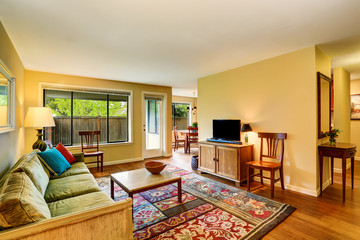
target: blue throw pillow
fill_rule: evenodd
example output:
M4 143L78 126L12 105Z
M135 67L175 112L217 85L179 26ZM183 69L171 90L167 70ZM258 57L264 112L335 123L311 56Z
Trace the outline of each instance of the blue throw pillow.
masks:
M71 166L61 153L56 149L54 148L51 149L43 152L39 152L37 153L47 164L58 176L68 169L72 167Z

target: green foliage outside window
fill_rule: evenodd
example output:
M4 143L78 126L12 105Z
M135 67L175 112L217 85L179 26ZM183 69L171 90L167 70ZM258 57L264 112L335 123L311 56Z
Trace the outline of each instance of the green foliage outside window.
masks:
M182 118L183 117L188 117L188 114L187 107L189 107L189 104L175 104L174 113L174 117Z
M89 100L73 99L73 116L107 116L107 102L105 101L93 100ZM55 116L71 116L71 99L57 98L46 98L46 106L51 108L52 114ZM127 103L119 101L109 101L109 116L113 116L126 117L127 115Z

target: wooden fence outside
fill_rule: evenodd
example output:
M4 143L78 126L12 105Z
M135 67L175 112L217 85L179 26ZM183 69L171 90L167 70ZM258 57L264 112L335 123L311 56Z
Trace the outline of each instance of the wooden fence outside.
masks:
M92 130L90 131L101 130L100 142L107 142L107 138L106 134L107 130L107 121L106 117L73 117L73 145L80 145L80 138L77 131L83 131ZM55 145L60 142L67 146L71 144L71 117L54 117L55 127L50 128L46 128L46 132L45 139L51 139L52 143ZM109 142L120 141L127 141L127 133L128 135L127 126L127 118L121 117L109 117Z

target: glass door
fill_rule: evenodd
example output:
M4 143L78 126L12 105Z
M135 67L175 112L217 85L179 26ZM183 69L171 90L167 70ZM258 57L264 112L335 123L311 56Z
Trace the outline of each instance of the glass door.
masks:
M162 98L149 96L144 96L144 111L143 113L145 117L145 121L143 124L143 137L145 141L144 152L144 158L148 158L162 156L163 137L162 130L163 129L162 124Z

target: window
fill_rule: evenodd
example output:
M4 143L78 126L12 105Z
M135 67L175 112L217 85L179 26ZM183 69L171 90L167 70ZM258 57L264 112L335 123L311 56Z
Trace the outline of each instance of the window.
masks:
M191 108L190 104L184 103L173 103L172 106L172 113L173 127L176 126L178 127L178 130L187 130L187 129L190 124L190 115L188 109L188 108L191 109Z
M148 122L147 120L148 126L148 133L155 134L159 134L160 130L160 103L161 99L153 99L146 97L147 98L146 101L147 111L146 109L147 116Z
M7 68L4 63L0 59L0 133L8 132L14 130L15 130L15 79L14 77Z
M62 142L65 146L80 145L80 138L77 132L81 131L92 130L101 130L100 142L104 143L125 142L129 141L128 121L129 111L128 106L130 93L102 93L56 90L44 89L44 106L51 108L54 118L56 127L51 128L47 128L45 132L45 139L50 139L55 144Z

